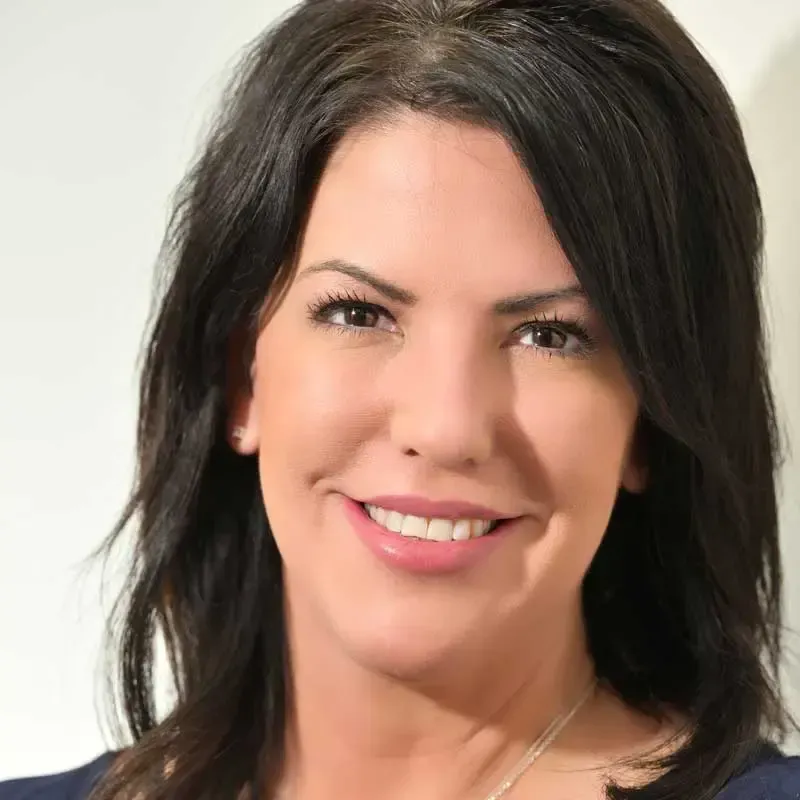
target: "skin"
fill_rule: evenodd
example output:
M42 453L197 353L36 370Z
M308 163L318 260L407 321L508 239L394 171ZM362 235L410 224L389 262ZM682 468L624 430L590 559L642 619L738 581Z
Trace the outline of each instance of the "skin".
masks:
M321 180L287 290L268 317L257 341L249 382L235 393L230 422L243 430L231 443L241 454L257 454L264 502L282 556L293 689L285 778L293 798L485 798L555 715L572 706L593 678L580 609L580 584L599 546L619 489L641 491L645 469L633 459L638 402L598 315L583 296L557 300L537 310L534 330L523 328L533 315L495 316L493 304L509 296L577 286L577 278L551 229L531 182L503 139L490 131L407 114L350 133L332 157ZM365 548L343 517L341 497L407 493L471 500L525 518L483 562L461 573L421 577L390 569ZM600 766L654 744L661 730L599 688L562 735L507 797L543 790L553 797L600 797ZM388 299L358 279L316 266L333 259L347 260L417 296L413 307ZM307 306L342 290L380 307L371 313L333 312L313 323ZM576 337L554 328L553 318L584 324L595 345L581 356Z

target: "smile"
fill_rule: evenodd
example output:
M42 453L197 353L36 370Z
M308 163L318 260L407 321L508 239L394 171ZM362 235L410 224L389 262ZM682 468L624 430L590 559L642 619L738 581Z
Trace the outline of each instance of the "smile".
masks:
M497 528L502 520L464 519L451 519L422 517L382 508L376 505L362 504L363 508L372 519L388 531L412 539L442 542L455 541L465 541L487 535Z
M476 567L512 537L524 521L524 517L484 519L460 516L467 507L463 504L458 518L416 516L340 495L345 519L356 536L376 558L392 568L412 573L432 575L453 573ZM440 513L453 513L441 504L436 510ZM483 513L479 507L472 506L478 514ZM464 538L468 529L470 537ZM418 511L421 503L415 503Z

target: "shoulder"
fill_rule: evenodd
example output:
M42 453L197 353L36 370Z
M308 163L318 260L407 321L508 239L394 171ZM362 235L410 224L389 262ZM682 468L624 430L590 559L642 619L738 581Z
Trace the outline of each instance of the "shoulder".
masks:
M800 757L787 757L775 751L731 781L723 792L718 796L718 800L800 800Z
M0 782L0 800L86 800L93 787L109 767L113 759L113 753L107 753L89 763L71 771L46 776L26 778Z

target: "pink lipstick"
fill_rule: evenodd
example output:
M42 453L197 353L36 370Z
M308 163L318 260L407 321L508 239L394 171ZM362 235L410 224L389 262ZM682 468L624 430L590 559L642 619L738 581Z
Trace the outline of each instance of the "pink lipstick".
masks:
M450 519L501 520L491 533L461 541L440 541L407 537L389 530L371 518L361 502L342 495L345 516L357 536L376 557L390 567L418 574L446 574L468 569L479 563L494 551L516 527L521 517L508 517L491 509L460 502L434 502L420 498L376 497L366 501L371 505L416 516Z

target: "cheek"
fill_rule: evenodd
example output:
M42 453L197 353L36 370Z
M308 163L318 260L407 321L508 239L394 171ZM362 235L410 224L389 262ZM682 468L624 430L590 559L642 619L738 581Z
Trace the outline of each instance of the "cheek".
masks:
M623 378L617 375L601 374L589 370L570 374L551 381L543 381L525 399L525 410L520 409L518 418L523 421L540 476L544 478L553 507L562 511L570 509L603 514L609 512L616 496L635 424L637 409L635 398Z
M295 335L293 344L287 347L288 336L277 326L262 333L256 353L257 378L254 389L254 399L258 410L260 449L270 455L270 463L305 477L306 482L314 482L316 476L331 475L353 461L357 451L367 440L367 432L376 418L368 403L369 384L365 382L364 359L346 349L315 347L314 333L303 342Z
M636 417L636 401L624 381L610 381L590 373L574 374L539 381L535 391L521 397L516 416L523 427L533 460L527 470L530 482L526 488L530 496L542 498L549 511L544 537L526 550L523 584L520 594L524 605L571 602L578 592L584 576L602 540L615 503Z

